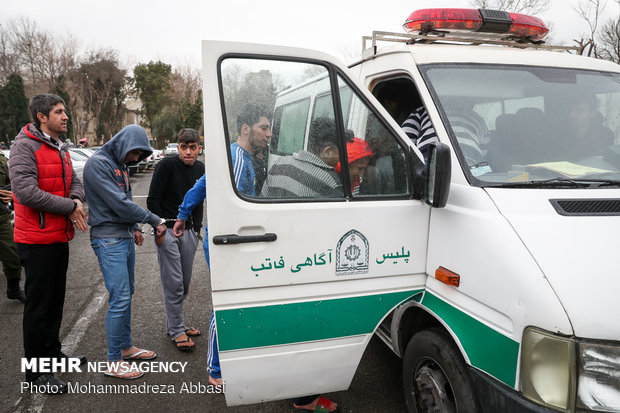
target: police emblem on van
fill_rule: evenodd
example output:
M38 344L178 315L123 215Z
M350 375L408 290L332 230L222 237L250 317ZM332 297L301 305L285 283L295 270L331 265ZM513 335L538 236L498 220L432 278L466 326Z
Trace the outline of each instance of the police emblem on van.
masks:
M355 230L351 230L344 235L338 242L336 252L336 275L361 274L368 273L369 263L369 247L368 241L364 235Z

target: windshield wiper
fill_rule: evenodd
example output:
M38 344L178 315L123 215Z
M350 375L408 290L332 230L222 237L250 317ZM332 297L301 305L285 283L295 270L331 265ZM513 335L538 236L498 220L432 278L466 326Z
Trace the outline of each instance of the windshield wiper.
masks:
M603 186L620 186L620 181L608 179L595 179L583 178L575 179L558 177L544 180L534 180L515 182L510 182L498 184L485 185L485 187L519 188L557 187L574 188L597 188Z

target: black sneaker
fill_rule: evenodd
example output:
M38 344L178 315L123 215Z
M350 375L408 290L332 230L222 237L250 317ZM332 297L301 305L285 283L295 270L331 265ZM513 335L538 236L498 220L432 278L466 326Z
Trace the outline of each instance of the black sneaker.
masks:
M61 353L59 357L58 355L58 358L76 358L80 360L80 365L82 365L86 363L87 361L87 357L84 355L75 355L69 356L63 353Z
M45 373L35 379L36 380L31 381L31 388L35 386L37 387L36 392L41 393L54 395L55 394L62 394L67 392L68 387L66 383L53 375L48 373Z
M26 297L24 291L19 288L15 288L17 289L7 289L7 298L13 300L17 300L21 302L21 303L25 303L26 301Z

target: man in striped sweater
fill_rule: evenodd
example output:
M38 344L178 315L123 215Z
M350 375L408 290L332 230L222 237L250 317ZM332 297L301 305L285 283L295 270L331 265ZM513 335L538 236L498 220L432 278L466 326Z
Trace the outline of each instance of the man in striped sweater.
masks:
M312 121L308 138L308 150L301 150L291 156L282 157L274 164L270 170L262 192L263 196L269 198L340 198L344 196L342 183L338 174L334 168L339 163L339 150L337 142L337 135L334 120L326 117L321 117Z

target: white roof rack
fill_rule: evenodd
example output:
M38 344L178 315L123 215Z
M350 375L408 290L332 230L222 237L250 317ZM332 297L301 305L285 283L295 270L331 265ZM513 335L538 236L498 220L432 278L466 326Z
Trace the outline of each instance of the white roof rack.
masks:
M564 46L555 46L528 42L517 38L513 39L506 39L505 34L501 35L495 35L491 33L473 32L446 33L442 32L428 35L389 32L381 31L373 31L371 36L362 36L362 59L364 60L376 55L378 41L403 43L407 44L426 43L442 43L472 45L481 45L485 44L494 45L499 45L518 48L531 48L547 50L564 51L578 50L578 47ZM372 42L369 48L367 45L368 41Z

